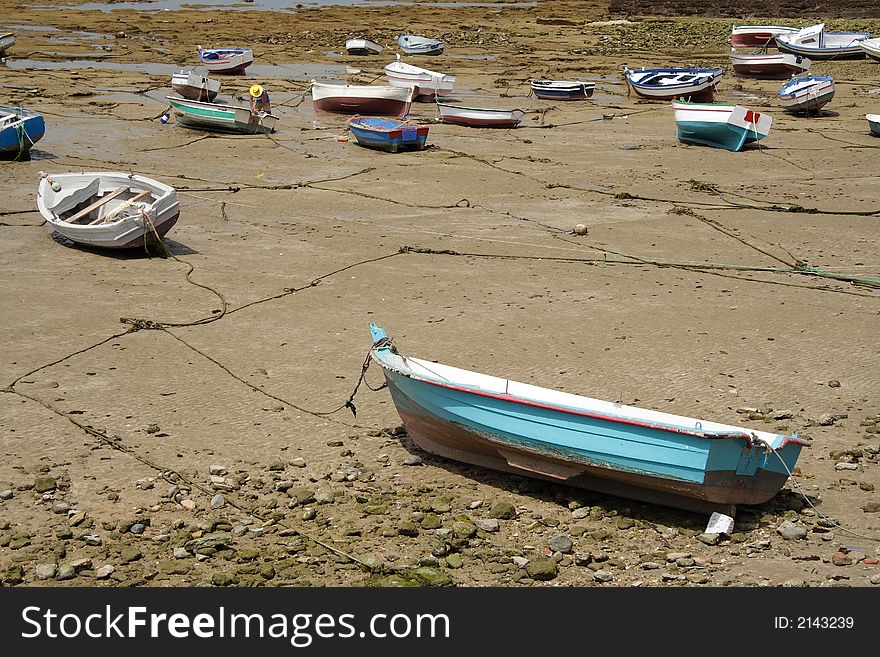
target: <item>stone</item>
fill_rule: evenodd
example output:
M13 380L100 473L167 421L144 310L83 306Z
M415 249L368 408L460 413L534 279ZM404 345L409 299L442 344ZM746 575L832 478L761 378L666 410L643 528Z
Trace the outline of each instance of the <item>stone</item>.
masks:
M82 572L80 571L91 569L93 564L91 558L83 558L72 561L69 565L74 568L77 573Z
M292 488L287 491L287 495L294 500L297 505L304 505L315 502L315 495L313 491L307 488Z
M238 576L232 573L224 572L217 572L212 575L211 582L214 586L229 586L237 584L239 580Z
M617 525L618 529L622 530L626 530L631 528L636 525L636 521L631 518L625 517L618 517L617 521Z
M463 559L461 555L457 553L446 555L445 559L447 567L453 569L460 569L463 565Z
M420 523L422 528L428 530L436 529L440 528L442 524L440 519L438 515L434 513L428 513L425 517Z
M33 489L37 492L42 493L55 490L57 486L57 481L52 477L44 475L36 477Z
M12 499L14 496L14 492L8 488L4 490L0 491L0 500L6 501Z
M142 551L133 546L127 545L123 545L120 550L119 561L122 564L127 564L140 559L143 557Z
M61 581L65 581L73 579L76 577L76 570L72 565L68 564L62 564L58 569L56 576L56 580Z
M72 527L76 527L82 524L86 519L88 515L84 512L77 512L68 517L68 524Z
M12 564L5 569L3 576L3 582L10 584L18 584L22 582L24 577L24 572L22 566L19 564Z
M403 521L398 524L397 529L400 535L411 537L415 537L419 535L419 527L414 523L410 521Z
M213 464L215 465L210 465L209 470L210 475L219 476L224 476L229 472L225 466L221 465Z
M415 455L411 455L403 461L403 465L408 466L419 466L423 465L423 461L420 456Z
M870 583L876 585L880 584L880 573L874 575L869 578Z
M853 559L848 555L842 552L836 552L832 557L832 561L833 565L838 566L848 566L853 563Z
M498 532L500 529L500 524L498 520L494 518L490 519L478 519L474 521L478 529L488 533Z
M607 571L599 570L594 572L593 579L599 582L611 582L614 578L613 574Z
M805 539L807 535L807 530L803 527L799 526L792 522L788 521L783 521L776 530L781 535L784 540L798 540Z
M95 575L96 579L106 579L110 577L115 570L115 566L108 564L100 567L95 571Z
M790 419L794 417L793 412L788 410L779 410L774 412L773 412L771 417L775 420L781 420Z
M874 484L867 482L860 482L859 485L860 489L867 492L872 492L876 489L875 488Z
M226 501L225 497L221 494L216 494L211 498L210 505L211 509L217 509L221 508L226 505Z
M590 507L580 507L572 510L572 518L577 520L586 518L590 517Z
M304 458L300 457L293 459L290 463L292 466L300 468L305 468L307 464Z
M721 539L721 535L713 533L711 534L703 533L696 536L697 540L708 545L717 545Z
M195 510L196 506L196 502L189 498L180 500L180 504L184 509L191 510Z
M880 512L880 502L873 501L867 503L860 508L866 513L875 513Z
M186 542L183 547L189 551L194 552L198 550L213 549L227 549L233 542L233 538L230 532L214 532Z
M451 580L448 574L438 568L430 566L422 566L414 570L412 574L428 586L442 586L450 584Z
M186 550L185 548L181 547L176 547L173 551L173 557L176 559L184 559L190 557L191 553Z
M135 523L130 526L129 531L130 533L138 535L144 533L146 526L142 523Z
M82 537L87 545L98 546L102 545L102 540L100 536L95 534L89 534Z
M51 579L56 575L58 568L57 564L53 563L42 563L35 566L35 575L38 579L43 580Z
M528 561L525 567L527 574L533 579L539 581L548 581L556 578L558 574L558 568L556 562L550 559L544 557Z
M473 522L460 520L455 520L452 525L453 535L457 538L468 539L474 537L477 531L477 527Z
M835 470L841 471L844 470L854 471L859 469L859 465L855 463L841 462L835 464Z
M490 510L490 517L498 519L508 520L516 518L517 512L515 506L508 501L497 501Z
M511 559L516 566L520 568L524 568L530 562L527 558L520 556L513 556Z
M565 534L561 534L551 538L548 542L548 546L552 551L567 554L571 553L574 545L574 543L571 537Z

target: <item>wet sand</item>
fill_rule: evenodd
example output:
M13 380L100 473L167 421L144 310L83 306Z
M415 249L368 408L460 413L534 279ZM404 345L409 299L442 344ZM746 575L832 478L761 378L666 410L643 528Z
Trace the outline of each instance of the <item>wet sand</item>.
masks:
M780 82L724 77L717 98L771 113L774 123L768 138L740 153L680 144L669 105L628 96L619 67L672 64L728 66L730 20L685 19L590 25L613 18L601 4L559 3L550 8L336 8L289 13L189 11L159 13L15 10L16 44L0 74L0 103L20 103L44 113L48 129L29 161L1 164L2 240L0 447L0 492L0 577L5 585L353 585L401 583L520 586L863 586L878 580L880 399L878 316L878 276L876 148L863 115L880 111L880 64L870 61L815 63L811 73L834 73L838 93L818 119L784 115L774 98ZM356 417L341 407L356 385L370 342L369 321L385 327L405 354L593 397L812 438L798 461L797 479L813 510L790 482L773 501L737 514L736 534L712 546L699 541L708 517L454 463L422 452L405 436L387 390L358 389ZM306 93L311 75L378 84L402 30L446 39L446 53L409 62L457 75L455 98L467 104L524 109L526 118L516 130L473 129L436 123L433 103L414 103L412 117L431 123L426 151L387 155L342 140L346 116L316 115ZM173 258L96 252L53 239L34 207L39 171L131 170L177 187L182 216L165 240ZM258 66L289 67L221 79L227 99L263 82L281 119L271 137L218 136L160 122L170 91L166 69L145 73L148 63L191 67L199 46L251 45ZM546 102L527 95L529 78L595 80L596 95L583 103ZM390 47L378 58L342 55L344 39L362 34ZM64 69L70 59L113 63L113 68ZM513 504L516 516L489 523L499 502ZM777 531L788 520L806 535L787 541ZM571 550L549 549L558 534L573 539ZM880 20L846 23L880 34ZM371 367L365 382L377 388L382 376Z

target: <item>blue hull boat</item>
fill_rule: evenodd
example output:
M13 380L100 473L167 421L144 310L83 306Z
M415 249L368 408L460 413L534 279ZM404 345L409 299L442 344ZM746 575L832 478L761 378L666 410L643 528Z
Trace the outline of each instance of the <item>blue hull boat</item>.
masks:
M774 496L785 483L807 441L795 435L776 434L663 413L570 394L401 355L384 330L371 323L372 342L371 357L383 370L394 404L412 441L424 450L440 456L501 471L553 480L574 486L694 511L720 511L732 516L739 504L761 504Z
M4 159L14 158L18 159L26 157L33 145L42 138L45 132L45 121L40 114L20 107L0 105L0 156Z
M428 125L418 125L408 121L398 120L379 117L365 117L355 116L348 120L349 128L357 143L363 146L393 153L402 150L419 150L424 148L429 130Z

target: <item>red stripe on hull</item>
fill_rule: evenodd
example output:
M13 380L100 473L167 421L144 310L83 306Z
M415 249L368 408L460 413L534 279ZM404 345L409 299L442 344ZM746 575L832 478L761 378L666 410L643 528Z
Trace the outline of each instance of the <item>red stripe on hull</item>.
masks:
M409 102L394 99L372 98L359 98L329 97L313 101L314 107L317 111L350 114L370 114L384 116L392 116L403 117L409 112L410 106Z

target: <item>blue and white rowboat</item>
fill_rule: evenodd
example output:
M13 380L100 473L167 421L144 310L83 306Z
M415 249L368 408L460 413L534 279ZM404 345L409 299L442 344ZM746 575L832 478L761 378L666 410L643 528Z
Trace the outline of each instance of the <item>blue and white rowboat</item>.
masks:
M45 135L45 122L43 116L33 111L16 106L0 105L0 157L5 159L12 158L26 158L31 148Z
M741 106L725 104L709 104L674 102L673 106L679 141L707 145L735 152L741 150L745 144L763 139L769 132L773 120L769 115L757 112Z
M792 113L816 113L834 97L835 91L834 80L832 76L802 76L793 78L781 87L778 96L785 111Z
M398 37L398 46L404 53L414 55L418 54L427 55L441 55L445 47L445 42L439 39L435 39L408 34L405 34Z
M625 68L624 72L627 83L641 97L656 100L672 100L678 98L695 100L711 101L714 94L714 89L723 76L723 69L675 68L633 69Z
M429 130L429 126L415 124L408 121L378 117L365 117L355 116L348 120L348 126L359 145L393 153L402 150L419 150L424 148Z
M561 392L401 355L384 330L371 323L371 360L382 367L394 403L410 438L423 450L448 458L498 470L559 481L571 485L695 511L721 510L731 516L738 504L761 504L774 496L785 483L807 441L795 435L783 435L674 415Z
M870 33L844 32L826 32L824 22L803 29L795 34L779 34L774 37L777 47L781 51L795 54L807 57L814 61L826 59L857 59L864 58L866 53L859 43L871 37Z
M592 96L595 89L595 83L590 83L577 81L531 80L530 87L535 96L540 99L557 100L582 100Z

